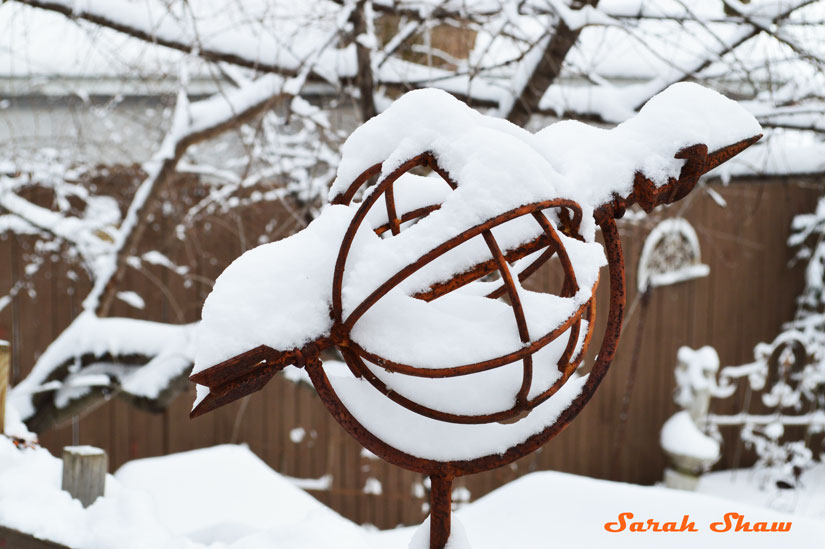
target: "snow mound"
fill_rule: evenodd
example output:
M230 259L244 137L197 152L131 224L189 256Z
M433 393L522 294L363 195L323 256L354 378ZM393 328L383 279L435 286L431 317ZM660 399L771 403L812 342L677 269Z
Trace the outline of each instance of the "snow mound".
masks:
M57 542L73 548L100 549L115 547L122 549L139 549L148 547L189 549L197 547L188 540L174 535L162 522L150 498L142 491L124 491L111 476L106 477L106 497L99 498L87 509L61 489L62 463L45 449L18 449L5 437L0 438L0 524L45 539Z
M565 547L601 547L634 549L685 548L725 549L745 545L750 549L774 549L780 544L808 549L819 547L825 533L825 522L774 511L743 502L732 505L731 501L692 492L606 481L557 472L546 471L526 475L461 508L453 516L461 522L472 549L497 549L515 547L535 548L552 546ZM635 520L675 521L679 525L686 514L695 523L697 532L607 532L604 524L617 521L618 514L632 512ZM765 533L761 534L737 532L718 533L710 530L709 524L723 520L724 514L736 512L745 516L747 521L792 521L792 529L786 533ZM376 547L403 548L416 527L376 533ZM552 532L552 544L548 543L548 532Z
M332 511L307 493L273 470L244 446L224 445L162 457L142 459L127 463L116 472L115 477L124 488L147 491L159 516L174 516L175 520L167 525L175 533L202 543L220 542L233 543L245 537L259 533L261 529L291 531L298 525L317 521L330 529L354 531L354 525ZM227 502L219 506L215 502Z
M781 489L776 485L775 478L771 478L771 470L764 468L740 469L712 472L701 475L696 491L703 494L770 508L779 511L817 519L825 523L825 463L821 462L802 472L797 481L798 488L794 490Z
M693 457L705 461L714 462L720 458L720 443L704 433L697 427L687 410L682 410L670 417L665 423L661 431L660 440L662 448L668 453L682 456Z
M467 534L462 524L456 518L452 518L450 528L450 536L444 549L472 549L468 539ZM416 529L410 542L409 549L430 549L430 517L428 517L421 526Z
M243 446L221 446L163 457L136 460L125 465L113 476L107 476L105 495L86 509L61 489L61 461L42 448L18 450L7 438L0 437L0 525L79 549L147 549L262 549L272 547L295 549L338 547L349 549L363 549L370 546L365 531L325 506L267 466Z

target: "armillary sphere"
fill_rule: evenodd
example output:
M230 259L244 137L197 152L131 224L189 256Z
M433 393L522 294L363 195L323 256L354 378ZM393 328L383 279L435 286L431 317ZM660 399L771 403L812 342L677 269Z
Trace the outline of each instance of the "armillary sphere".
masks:
M615 221L634 203L645 211L683 199L695 186L699 177L760 139L758 123L735 103L697 85L673 86L649 102L635 118L612 130L561 122L534 134L497 119L481 115L445 93L434 90L411 91L353 133L346 143L328 206L309 227L289 238L248 251L225 270L205 302L193 380L199 387L193 418L259 389L275 374L289 365L305 368L321 400L340 424L367 449L391 463L431 477L430 548L443 548L450 537L452 480L456 477L504 466L536 450L566 427L590 400L607 371L619 340L625 303L624 259ZM587 374L576 373L590 345L596 315L595 298L601 266L608 266L610 299L607 321L598 355ZM563 282L556 293L527 290L522 284L542 267L557 269ZM322 363L321 352L335 347L347 366ZM704 104L702 113L691 111L686 94ZM604 244L594 240L598 226Z

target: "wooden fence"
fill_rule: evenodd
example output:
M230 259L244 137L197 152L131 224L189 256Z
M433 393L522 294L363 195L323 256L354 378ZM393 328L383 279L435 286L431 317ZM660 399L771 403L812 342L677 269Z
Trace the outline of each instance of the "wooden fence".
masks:
M788 267L792 254L785 245L793 215L813 211L822 183L809 180L755 180L713 187L728 204L722 208L701 191L650 219L620 224L627 266L629 317L616 361L596 397L571 426L539 452L505 468L458 481L474 499L527 472L548 469L645 484L660 481L665 462L658 443L660 426L677 409L672 401L674 356L680 345L714 345L725 365L749 361L756 342L773 340L783 322L791 318L802 283L802 266ZM360 448L331 418L309 386L277 378L260 393L196 420L187 419L193 394L181 395L164 414L148 414L114 399L68 426L43 434L40 441L55 454L66 444L88 444L107 449L113 471L127 460L232 442L245 443L275 469L289 476L311 478L332 475L332 488L313 494L349 518L383 527L420 522L425 515L425 497L420 475L406 472L363 454ZM136 289L147 301L141 312L120 303L112 313L171 322L196 321L208 284L237 254L256 243L243 236L257 234L255 229L289 218L275 208L259 207L236 218L204 220L182 241L176 238L170 222L160 217L144 250L160 250L174 261L191 267L185 278L157 265L128 273L123 290ZM58 261L46 261L34 278L0 314L0 326L10 327L12 346L12 384L21 379L42 351L73 318L89 286L81 270ZM627 387L629 365L640 317L635 288L635 270L643 241L657 219L678 215L689 219L698 233L704 262L712 268L708 277L654 290L649 305L625 435L618 444L619 414ZM32 244L30 237L4 237L0 242L0 295L21 282ZM746 464L750 455L728 445L720 468ZM178 205L196 200L184 186L172 186L169 202ZM364 486L371 477L381 482L382 494L364 494ZM599 310L606 311L606 283L600 290ZM280 221L277 230L286 233L295 228L290 221Z

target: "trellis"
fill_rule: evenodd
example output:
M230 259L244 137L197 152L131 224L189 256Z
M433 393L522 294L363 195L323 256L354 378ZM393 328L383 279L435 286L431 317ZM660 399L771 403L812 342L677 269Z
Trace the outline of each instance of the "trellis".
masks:
M754 362L718 369L719 360L714 350L708 347L695 351L685 348L680 349L676 375L676 402L689 413L697 428L721 443L723 438L720 428L738 427L735 444L743 443L756 452L757 466L772 470L782 483L793 484L819 450L814 443L816 435L825 432L825 377L815 343L802 332L792 330L780 333L771 343L759 343L754 350ZM735 413L712 412L713 405L731 398L741 394L741 410ZM686 476L695 475L710 467L716 460L707 459L693 471L678 471ZM685 462L684 457L669 451L676 467ZM786 428L797 428L793 436L787 436Z

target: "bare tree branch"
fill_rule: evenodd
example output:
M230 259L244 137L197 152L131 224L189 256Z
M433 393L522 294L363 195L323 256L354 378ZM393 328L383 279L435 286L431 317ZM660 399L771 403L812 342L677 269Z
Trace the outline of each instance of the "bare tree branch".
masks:
M680 69L675 69L670 73L652 81L644 86L644 91L636 101L633 110L638 110L652 97L674 83L693 77L726 54L734 50L745 42L758 35L762 31L758 26L748 25L741 30L729 40L719 42L713 47L708 48L706 55L700 56L691 64ZM770 17L771 24L776 24L789 16L796 11L812 3L816 0L795 0L783 6L782 10Z
M357 71L354 79L355 85L359 91L358 104L361 120L365 121L373 117L377 114L374 98L373 68L371 64L371 53L375 46L375 36L368 23L371 15L366 12L372 9L371 2L367 0L358 0L350 16L350 21L352 25L352 38L355 44L357 63Z
M103 400L123 390L123 366L142 367L157 359L156 355L124 351L123 355L99 356L91 351L84 351L78 343L80 334L92 332L103 338L123 338L123 330L106 331L103 327L120 323L139 323L130 319L103 319L112 305L118 284L126 271L128 258L136 254L139 243L149 224L149 215L155 208L162 189L174 178L176 165L189 147L199 142L209 139L249 121L290 95L284 93L284 80L270 74L233 92L218 95L190 105L181 90L172 126L156 154L144 167L149 175L139 187L109 250L94 263L94 284L84 303L84 310L45 351L25 380L13 389L16 398L31 402L31 412L25 419L30 428L42 431L60 424L73 416L84 414L98 406ZM183 386L180 381L191 364L191 358L173 348L162 361L172 361L171 371L179 372L156 397L148 398L127 390L123 393L125 397L145 407L163 407ZM96 381L90 385L82 385L79 393L59 406L55 390L65 387L68 379L84 379L84 375ZM184 338L183 326L150 324L153 332L158 340ZM100 373L87 374L83 366L103 369ZM127 345L110 343L101 348L131 348ZM102 365L117 365L111 373ZM99 382L101 375L108 381ZM69 368L79 363L79 368Z
M263 99L243 108L241 112L232 112L231 116L201 128L194 128L189 132L173 138L173 147L171 155L164 158L155 174L150 176L141 186L137 193L124 224L130 223L130 215L133 220L131 228L127 226L121 229L124 233L121 239L116 241L117 250L114 267L108 279L103 278L95 281L95 285L89 297L95 299L99 294L99 300L93 309L98 316L107 316L116 292L116 288L125 274L126 258L135 255L140 241L150 223L148 214L156 209L158 197L163 189L174 176L177 164L188 148L196 143L207 140L247 122L273 106L276 101L283 99L284 95L280 87L274 93L265 95ZM272 84L264 81L264 86Z
M532 69L529 76L508 111L504 115L506 119L518 125L524 126L532 114L538 111L539 104L546 91L556 80L561 72L563 63L569 51L578 40L581 29L571 30L562 18L555 29L554 33L546 43L539 60ZM577 3L576 7L590 6L594 7L598 4L598 0L584 0Z
M71 19L84 21L115 30L148 43L155 44L198 56L208 61L223 62L260 71L292 76L298 72L298 59L291 63L285 63L281 60L295 59L288 51L269 51L253 57L240 47L247 40L248 36L240 32L233 38L214 45L200 43L196 40L186 40L181 27L172 28L162 25L154 25L138 12L140 8L127 3L113 9L101 10L87 9L73 0L14 0L38 8L59 13Z

